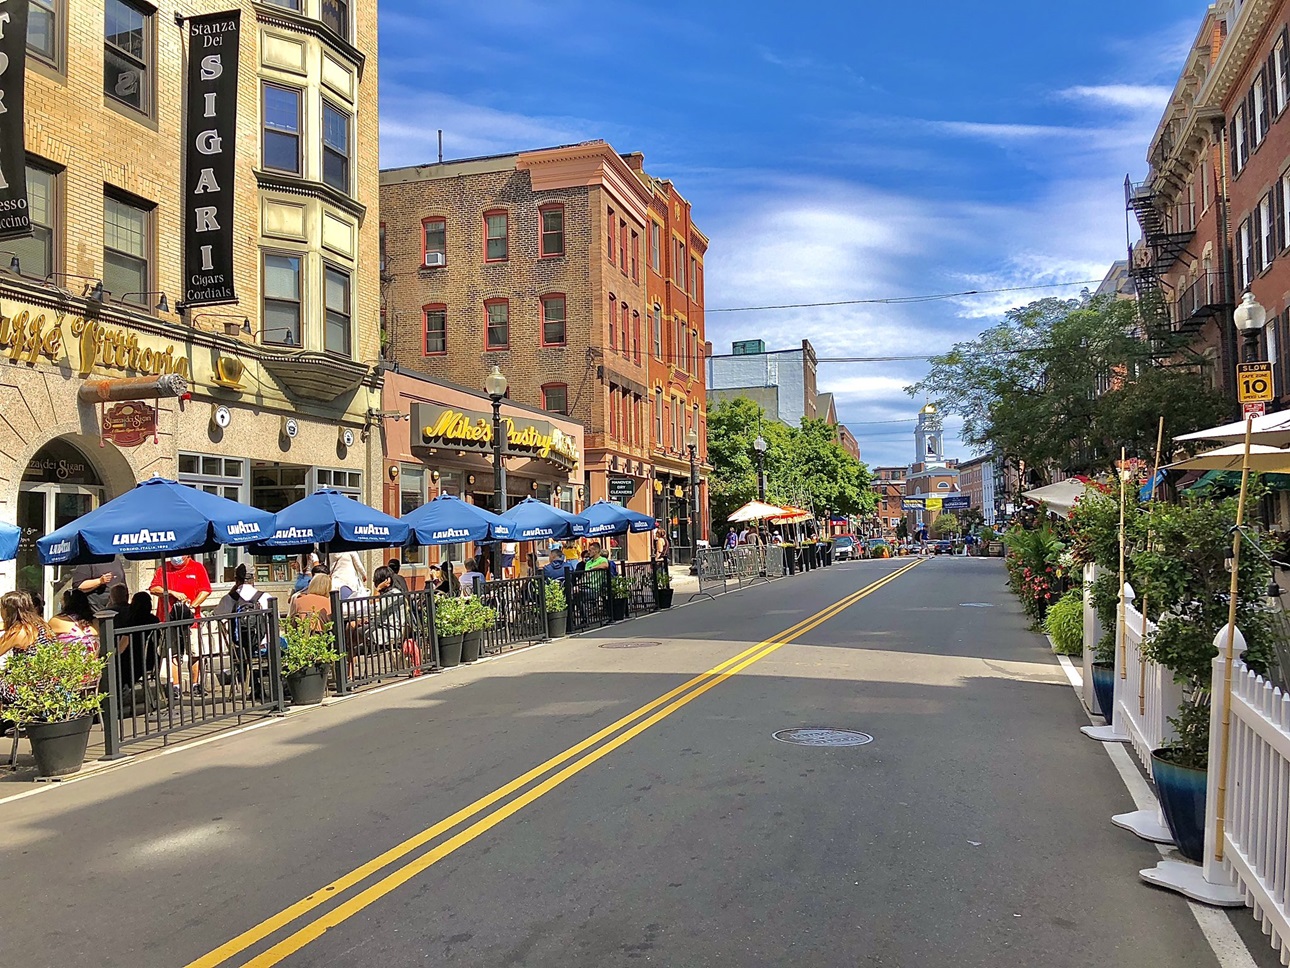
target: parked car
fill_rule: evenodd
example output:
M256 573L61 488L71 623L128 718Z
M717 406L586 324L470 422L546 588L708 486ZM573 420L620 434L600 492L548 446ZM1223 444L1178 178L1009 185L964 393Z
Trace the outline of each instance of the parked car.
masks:
M872 538L867 541L865 548L865 556L869 558L888 557L893 556L897 553L890 542L882 538Z
M953 554L954 542L948 539L942 539L930 543L930 552L937 555L946 554Z
M847 534L834 536L832 553L834 561L852 560L858 556L859 552L858 545L855 537Z

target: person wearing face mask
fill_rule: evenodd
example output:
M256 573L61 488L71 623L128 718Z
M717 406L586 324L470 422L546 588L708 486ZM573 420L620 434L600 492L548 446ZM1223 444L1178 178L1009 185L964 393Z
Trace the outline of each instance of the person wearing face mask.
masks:
M182 619L195 621L201 618L201 606L211 593L210 579L203 564L187 555L177 555L169 558L158 568L149 585L149 590L157 599L157 619L162 622ZM195 694L201 694L200 657L207 649L198 641L195 626L188 636L175 636L176 629L169 630L175 640L172 650L188 667L188 688ZM171 669L179 664L166 661L162 663L162 682L170 681L173 700L178 700L181 688L176 676L171 677Z

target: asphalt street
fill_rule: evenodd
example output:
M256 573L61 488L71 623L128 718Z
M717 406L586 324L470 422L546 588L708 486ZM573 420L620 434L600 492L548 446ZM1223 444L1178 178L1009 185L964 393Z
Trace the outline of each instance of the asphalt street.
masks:
M1185 901L1141 884L1136 872L1160 860L1155 848L1109 822L1134 806L1106 753L1077 730L1089 721L1045 641L1027 630L997 560L939 559L854 562L761 586L274 721L266 726L0 804L0 882L5 900L0 965L27 968L166 968L459 965L594 968L623 965L706 966L1219 966ZM775 732L804 726L871 733L868 745L820 749L777 742ZM1262 966L1277 963L1246 913L1230 916Z

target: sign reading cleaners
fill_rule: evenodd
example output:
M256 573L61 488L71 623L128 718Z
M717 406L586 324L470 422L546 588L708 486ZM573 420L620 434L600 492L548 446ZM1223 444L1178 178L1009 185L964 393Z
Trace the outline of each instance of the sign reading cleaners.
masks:
M31 235L31 229L25 173L25 152L23 128L27 22L28 12L27 0L0 0L0 239Z
M186 104L187 132L184 209L185 227L185 304L189 307L237 302L233 273L233 222L238 74L241 10L189 18L188 86Z

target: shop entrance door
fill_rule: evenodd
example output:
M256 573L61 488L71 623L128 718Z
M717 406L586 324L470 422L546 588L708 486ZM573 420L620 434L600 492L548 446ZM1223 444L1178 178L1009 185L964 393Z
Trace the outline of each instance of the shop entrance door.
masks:
M62 441L53 441L39 452L29 466L20 485L17 510L17 522L22 531L17 560L16 589L40 594L45 599L47 616L58 612L57 596L71 573L71 566L46 567L41 564L36 545L38 539L58 528L68 524L102 504L104 488L92 465L77 449Z

